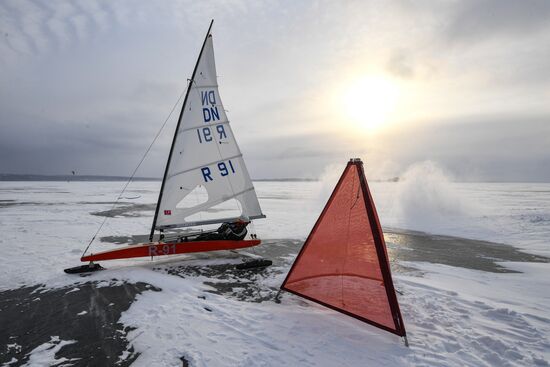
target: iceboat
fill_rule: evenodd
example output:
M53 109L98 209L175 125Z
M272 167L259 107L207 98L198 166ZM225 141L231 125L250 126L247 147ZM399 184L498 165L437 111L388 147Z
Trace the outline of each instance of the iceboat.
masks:
M258 245L262 242L255 234L246 234L246 225L255 219L266 218L260 207L256 193L231 127L219 94L211 30L213 21L209 27L188 85L168 156L150 233L149 242L132 245L96 253L83 254L81 261L86 262L143 257L151 257L198 252L241 249ZM214 209L228 202L236 203L238 215L224 216L224 210ZM197 205L188 205L193 200L186 200L194 193L202 197L202 201ZM222 224L218 229L203 230L203 226ZM208 218L200 213L211 214ZM160 235L156 237L156 230ZM152 240L158 238L157 243Z

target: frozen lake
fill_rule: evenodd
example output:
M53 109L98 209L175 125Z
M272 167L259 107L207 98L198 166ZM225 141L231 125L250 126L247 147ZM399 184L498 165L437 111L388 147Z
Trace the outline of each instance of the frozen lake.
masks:
M394 336L286 293L278 305L272 299L286 272L326 201L338 175L328 175L320 182L255 182L257 193L267 219L255 221L254 229L265 241L262 246L236 254L228 252L180 256L151 262L147 259L103 263L109 269L87 277L67 276L61 269L74 265L121 189L122 182L0 182L0 212L2 257L0 261L1 317L5 327L0 334L0 363L19 365L30 363L86 365L86 359L95 347L97 361L149 366L181 364L180 356L196 366L255 365L363 365L367 362L378 365L504 366L547 365L550 360L550 316L547 310L550 299L549 263L550 243L550 184L502 183L453 183L440 179L420 177L403 182L372 182L371 189L385 230L398 296L411 345L408 349ZM94 252L114 247L148 233L160 182L133 182L92 247ZM257 254L275 260L271 268L245 273L234 272L232 265ZM61 320L50 309L63 309Z

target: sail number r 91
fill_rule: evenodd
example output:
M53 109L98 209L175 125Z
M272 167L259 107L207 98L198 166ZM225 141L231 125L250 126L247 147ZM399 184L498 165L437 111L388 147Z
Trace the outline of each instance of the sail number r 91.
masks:
M233 164L231 160L228 160L227 163L222 161L223 162L218 162L216 166L221 176L224 177L230 174L230 173L234 174L235 173L235 169ZM212 172L210 168L208 167L202 167L201 170L203 177L204 181L207 182L215 180L212 176Z

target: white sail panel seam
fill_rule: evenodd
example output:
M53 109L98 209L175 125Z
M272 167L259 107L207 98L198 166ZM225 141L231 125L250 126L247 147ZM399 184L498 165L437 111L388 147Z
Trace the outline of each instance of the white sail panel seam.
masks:
M184 129L180 129L177 134L179 135L180 134L187 131L196 129L204 127L208 127L212 126L229 124L231 122L228 120L224 121L217 121L213 123L198 125L193 127L189 127Z
M218 87L217 83L216 85L198 85L197 86L196 81L194 81L195 85L193 88L193 89L206 88L218 88Z
M221 223L234 221L240 219L240 217L227 217L225 218L215 219L211 220L207 220L188 222L176 224L159 225L154 228L156 229L171 229L183 227L187 227L200 225ZM256 219L267 218L263 213L258 215L254 215L249 217L249 219ZM190 234L185 234L182 236L189 235ZM204 233L203 231L198 233ZM211 230L214 231L216 230Z

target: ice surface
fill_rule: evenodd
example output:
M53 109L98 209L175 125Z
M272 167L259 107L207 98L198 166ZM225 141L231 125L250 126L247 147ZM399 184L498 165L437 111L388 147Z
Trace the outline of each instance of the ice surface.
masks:
M394 273L398 295L411 346L408 350L396 337L346 316L285 294L280 305L268 300L262 303L246 302L211 293L203 275L179 277L153 270L155 265L186 263L186 255L152 263L148 259L108 262L108 270L84 278L65 275L63 268L77 265L82 251L103 219L102 215L91 215L109 210L122 184L115 182L0 182L0 223L1 227L0 290L42 284L42 288L67 287L72 292L79 292L79 284L90 280L108 288L117 282L146 282L163 290L159 292L143 292L122 316L121 323L135 328L128 337L139 356L134 365L178 365L183 355L195 366L255 365L348 366L378 365L383 366L507 366L548 365L550 358L550 317L547 310L550 299L549 264L507 263L501 264L523 273L492 273L416 261L399 265L417 268L420 273ZM409 173L409 180L395 183L377 182L370 183L383 226L506 243L536 254L550 256L550 184L454 183L427 166ZM305 239L326 201L334 182L329 179L318 182L255 182L262 209L268 218L256 221L254 225L259 237L275 239ZM147 234L152 220L151 204L157 200L159 182L135 182L121 200L125 210L109 220L92 247L95 252L118 245L100 241L99 237ZM60 363L54 356L66 341L53 339L34 351L29 358L38 363ZM261 281L267 286L276 287L281 283L291 261L290 255L279 270Z
M57 336L52 336L50 341L43 344L37 347L31 351L28 362L24 365L30 367L46 367L58 365L63 364L70 364L71 360L64 358L56 359L55 355L60 349L66 345L74 343L76 341L68 341L62 340Z
M535 254L550 256L550 244L548 240L550 233L550 183L459 183L451 182L447 175L430 162L411 166L398 183L372 183L373 193L383 226L422 231L429 233L449 235L509 244Z

